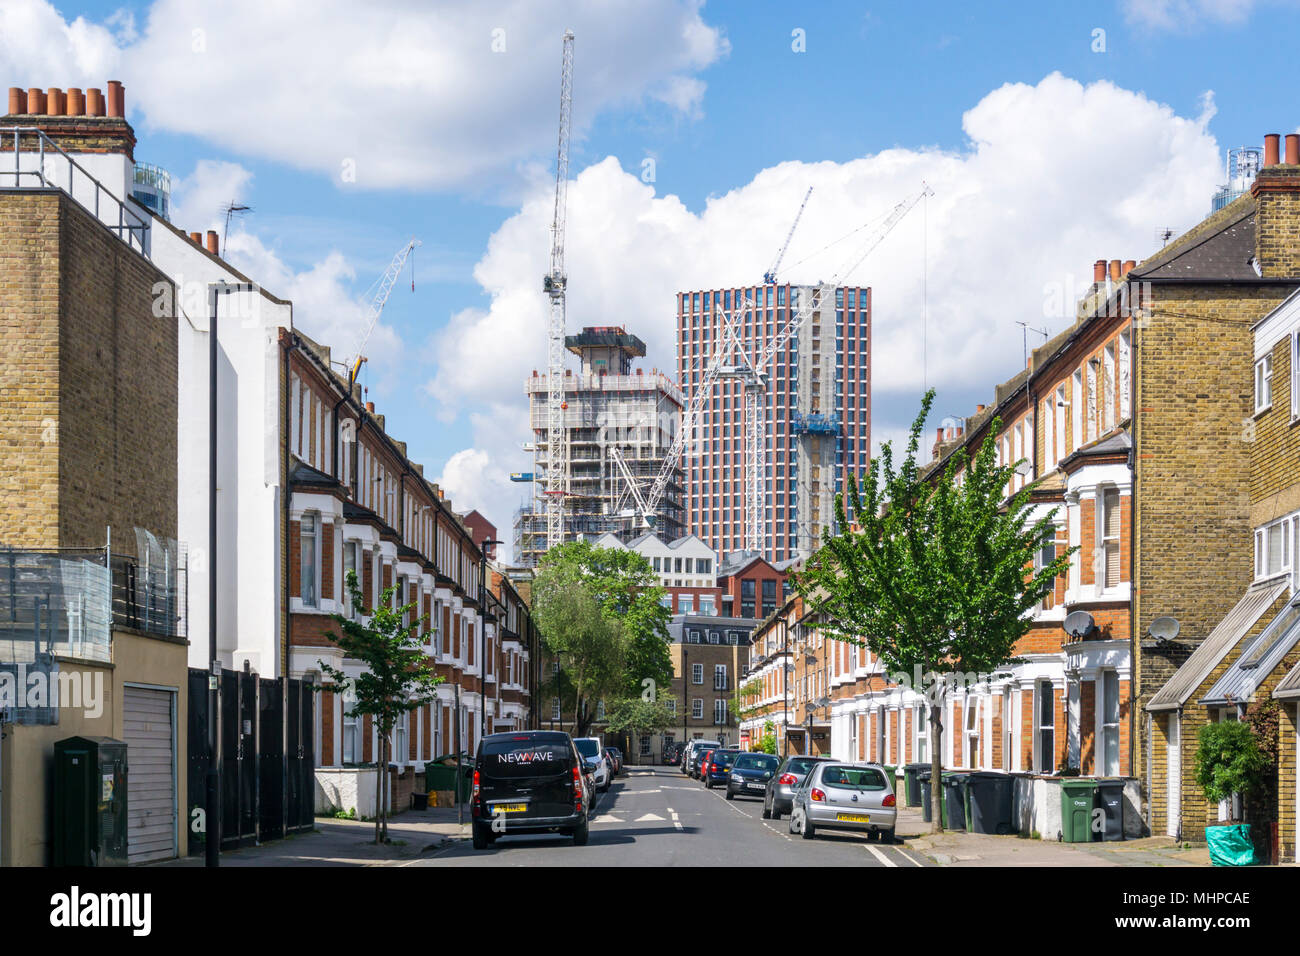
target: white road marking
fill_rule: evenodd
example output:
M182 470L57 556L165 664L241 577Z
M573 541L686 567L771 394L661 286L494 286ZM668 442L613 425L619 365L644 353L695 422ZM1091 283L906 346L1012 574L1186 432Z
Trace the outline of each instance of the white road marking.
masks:
M900 847L896 847L895 850L913 865L919 867L923 867L922 863L914 858Z
M631 821L633 822L662 821L666 819L654 813L647 813Z
M670 815L675 828L679 830L684 830L684 828L678 817L678 813L670 807L666 808Z
M864 848L874 856L884 865L888 867L895 867L898 865L891 860L878 848L870 844L863 844Z

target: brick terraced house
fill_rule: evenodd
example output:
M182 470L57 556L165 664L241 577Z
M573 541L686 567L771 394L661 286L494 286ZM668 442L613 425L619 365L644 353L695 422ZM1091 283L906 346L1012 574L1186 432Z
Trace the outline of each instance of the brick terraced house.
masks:
M321 658L355 671L328 638L332 612L350 613L343 590L344 571L356 569L369 602L393 584L402 603L414 602L431 623L426 645L445 681L436 704L413 713L393 734L399 788L411 788L425 761L459 748L471 752L486 729L531 726L536 636L517 582L494 572L474 540L486 524L460 517L384 427L384 419L330 365L330 351L294 326L293 303L276 297L224 260L217 232L184 232L167 221L165 196L143 197L122 85L113 81L106 91L10 91L8 125L22 127L18 185L57 204L39 216L50 228L76 218L60 189L98 216L148 272L147 305L154 324L169 328L165 356L150 353L157 397L167 399L167 414L134 415L121 422L150 425L133 447L153 449L161 421L169 438L165 451L138 458L177 462L175 472L155 468L151 480L166 483L166 501L149 499L161 522L137 507L135 522L174 536L204 560L209 531L206 494L209 472L208 446L209 344L216 311L218 424L217 587L222 599L216 641L221 665L266 676L319 679ZM326 690L316 701L314 737L318 809L338 805L341 792L363 800L375 787L357 787L359 768L377 753L374 728L345 718L342 698ZM207 669L209 636L206 613L189 614L189 665ZM205 608L208 601L207 574L194 574L188 584L189 607ZM117 513L91 521L98 541ZM48 184L36 174L43 153ZM149 183L166 181L149 167Z

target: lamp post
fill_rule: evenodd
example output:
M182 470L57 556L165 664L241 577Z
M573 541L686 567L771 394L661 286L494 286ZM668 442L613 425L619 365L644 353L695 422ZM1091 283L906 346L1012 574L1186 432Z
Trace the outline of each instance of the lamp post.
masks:
M480 542L479 608L482 621L480 629L480 741L486 736L486 712L487 708L486 685L487 651L486 632L487 619L486 610L486 565L488 548L503 543L499 540L488 538Z

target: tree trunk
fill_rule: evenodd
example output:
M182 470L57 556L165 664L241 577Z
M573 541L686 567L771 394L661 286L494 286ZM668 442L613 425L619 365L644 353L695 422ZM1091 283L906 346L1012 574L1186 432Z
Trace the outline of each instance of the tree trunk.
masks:
M378 753L378 761L376 782L375 821L375 843L379 844L381 840L382 797L384 789L384 776L386 772L386 764L383 758L383 737L381 733L379 740Z
M943 727L942 718L942 701L930 705L929 710L931 761L931 798L932 820L931 833L943 832L942 815L942 802L944 798L942 783L942 764L940 748Z

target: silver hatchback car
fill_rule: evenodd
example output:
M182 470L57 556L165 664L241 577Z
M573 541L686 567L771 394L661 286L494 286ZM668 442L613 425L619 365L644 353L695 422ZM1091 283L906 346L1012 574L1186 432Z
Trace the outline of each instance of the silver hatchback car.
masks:
M896 799L889 776L879 764L829 761L818 764L812 768L795 793L789 826L790 833L800 833L804 839L813 839L819 829L860 831L889 843L893 843L897 816Z

